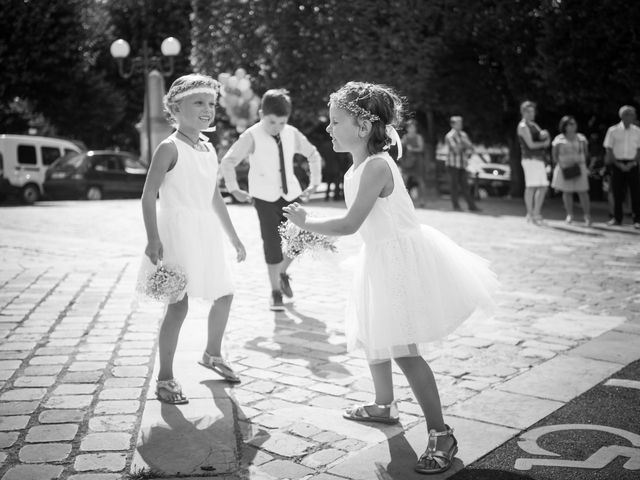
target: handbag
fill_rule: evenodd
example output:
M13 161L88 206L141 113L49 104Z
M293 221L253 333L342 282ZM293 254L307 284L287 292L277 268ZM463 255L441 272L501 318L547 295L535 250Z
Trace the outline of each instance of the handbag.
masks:
M582 172L579 164L577 163L574 164L570 166L561 168L561 171L564 179L567 180L575 178L580 176Z
M579 163L575 163L567 167L561 167L561 171L564 179L567 180L573 179L581 176L582 172L581 168ZM583 156L583 145L581 141L579 144L579 153Z

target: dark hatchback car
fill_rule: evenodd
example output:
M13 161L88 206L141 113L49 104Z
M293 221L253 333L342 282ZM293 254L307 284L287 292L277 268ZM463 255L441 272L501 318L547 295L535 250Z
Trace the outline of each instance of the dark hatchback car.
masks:
M148 167L135 155L127 152L111 151L104 151L90 151L78 154L71 154L63 156L52 164L47 171L44 183L45 194L52 199L73 198L82 198L90 200L99 200L106 197L141 197Z

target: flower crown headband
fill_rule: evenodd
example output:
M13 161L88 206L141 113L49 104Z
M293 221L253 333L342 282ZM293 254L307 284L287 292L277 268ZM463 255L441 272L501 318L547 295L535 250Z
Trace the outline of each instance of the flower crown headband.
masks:
M330 100L330 104L332 103L339 108L343 109L347 111L357 117L372 122L379 121L380 117L359 106L355 101L347 101L342 98L337 98L333 95L331 95Z
M190 95L197 94L211 94L217 99L218 94L218 90L216 88L209 86L193 86L195 87L187 88L184 90L177 93L171 97L171 101L178 101Z

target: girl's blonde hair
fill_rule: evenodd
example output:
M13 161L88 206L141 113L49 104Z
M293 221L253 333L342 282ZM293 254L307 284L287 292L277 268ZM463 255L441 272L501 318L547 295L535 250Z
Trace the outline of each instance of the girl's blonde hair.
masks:
M388 149L393 140L388 135L387 126L397 127L402 120L404 105L402 98L390 87L383 85L361 82L349 82L330 95L329 106L333 105L346 111L357 120L369 120L372 125L371 135L368 141L367 147L370 154L374 154Z
M172 84L168 92L163 98L163 104L164 110L170 122L175 125L176 121L174 114L175 107L183 98L192 93L212 93L217 99L220 89L220 85L218 81L209 76L201 74L189 74L177 78Z

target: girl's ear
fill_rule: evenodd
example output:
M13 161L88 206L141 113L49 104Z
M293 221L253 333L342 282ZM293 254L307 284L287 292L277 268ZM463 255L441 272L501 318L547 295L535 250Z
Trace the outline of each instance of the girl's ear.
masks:
M358 134L361 138L365 138L369 136L371 132L372 128L372 123L368 120L362 119L358 119L359 127Z

